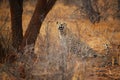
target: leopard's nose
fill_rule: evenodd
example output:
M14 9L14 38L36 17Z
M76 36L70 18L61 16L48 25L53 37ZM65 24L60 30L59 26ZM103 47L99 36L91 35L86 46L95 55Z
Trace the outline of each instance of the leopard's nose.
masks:
M62 30L65 28L62 26L61 26L57 29Z

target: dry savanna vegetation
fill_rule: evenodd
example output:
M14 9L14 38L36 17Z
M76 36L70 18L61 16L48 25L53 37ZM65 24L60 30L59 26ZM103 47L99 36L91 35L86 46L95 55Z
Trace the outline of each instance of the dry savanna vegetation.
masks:
M120 80L120 0L24 0L23 3L23 11L21 19L23 25L17 24L20 20L20 15L16 17L17 11L15 14L13 7L19 9L19 5L18 7L13 6L14 2L9 3L10 0L0 0L0 80ZM23 36L20 37L15 35L20 33L20 27L24 28L23 29ZM18 31L14 31L15 29L18 25ZM10 4L13 5L10 10ZM20 0L18 0L12 0L16 2ZM49 3L44 2L46 1Z

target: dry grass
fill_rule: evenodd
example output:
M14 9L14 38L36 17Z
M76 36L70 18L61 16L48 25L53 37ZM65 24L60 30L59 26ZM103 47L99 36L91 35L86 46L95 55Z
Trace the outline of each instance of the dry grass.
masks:
M35 52L33 52L33 45L29 45L25 47L25 55L17 54L17 58L15 62L14 63L10 63L9 61L3 64L0 64L0 80L115 80L113 79L118 80L120 79L120 70L119 66L111 66L111 64L106 64L110 62L111 62L112 57L116 57L114 59L119 56L120 52L118 47L120 44L120 40L119 38L120 34L119 19L114 16L116 13L116 0L114 1L110 0L111 2L108 6L108 7L103 8L105 4L102 0L99 3L101 14L102 17L100 23L95 24L93 25L87 18L83 13L78 11L78 7L74 6L69 6L62 3L57 2L57 3L47 16L43 24L35 46ZM10 37L10 14L8 4L2 4L0 7L0 23L3 27L0 26L0 36L5 40L0 41L0 43L2 42L3 47L9 47L11 50L11 41L9 35ZM23 20L23 24L24 34L34 10L35 3L25 1L24 5ZM57 27L56 21L66 23L67 25L68 32L66 32L66 36L62 37L62 41L59 36L61 36ZM107 10L105 14L102 10ZM110 8L111 9L109 11L108 8ZM96 59L94 55L98 56L96 57ZM110 7L110 5L114 5L112 6ZM6 41L4 43L2 41L4 41ZM81 55L85 57L81 57L81 56ZM8 31L5 30L7 29Z

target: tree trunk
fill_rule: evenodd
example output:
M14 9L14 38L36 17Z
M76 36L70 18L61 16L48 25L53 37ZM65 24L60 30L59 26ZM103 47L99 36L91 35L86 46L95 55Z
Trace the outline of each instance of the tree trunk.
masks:
M0 44L0 63L4 62L3 61L3 58L5 58L5 54L4 49L1 43Z
M23 51L24 47L27 45L35 44L37 37L39 33L39 31L41 27L42 23L46 16L53 6L55 4L56 0L48 0L50 1L46 0L38 0L36 6L34 13L31 19L25 34L23 40L23 41L20 47L20 51Z
M120 0L118 0L118 11L120 11Z
M11 22L12 36L12 42L13 40L12 44L15 49L18 49L20 44L21 44L21 43L23 39L23 35L22 24L22 20L23 6L23 0L9 0L11 15Z

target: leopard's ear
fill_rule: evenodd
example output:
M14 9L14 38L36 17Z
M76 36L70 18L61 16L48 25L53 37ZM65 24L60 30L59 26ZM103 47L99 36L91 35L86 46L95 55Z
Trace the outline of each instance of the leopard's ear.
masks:
M57 21L56 24L58 25L62 24L61 23Z
M58 28L59 27L61 23L57 21L56 23Z
M61 25L61 22L58 22L58 20L56 23L57 25L58 30Z
M56 21L58 22L56 22L58 29L61 25L62 26L66 27L68 25L65 23Z
M65 23L63 23L63 26L66 27L68 25Z
M59 24L58 20L56 23L57 24Z

